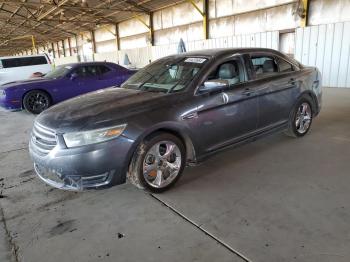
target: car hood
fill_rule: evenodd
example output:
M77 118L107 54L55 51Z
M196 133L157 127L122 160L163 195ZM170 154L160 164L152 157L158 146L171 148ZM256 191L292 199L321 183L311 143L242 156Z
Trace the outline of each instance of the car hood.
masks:
M22 80L10 82L3 84L0 86L0 90L9 89L9 88L12 89L17 87L21 87L25 86L30 85L41 83L46 83L52 81L52 79L44 78L34 78L30 79Z
M169 102L163 97L167 94L161 93L148 92L137 90L118 88L108 88L73 98L56 105L50 108L39 115L36 120L41 124L56 131L56 132L61 133L92 129L105 127L120 124L127 123L130 116L145 112L151 111Z

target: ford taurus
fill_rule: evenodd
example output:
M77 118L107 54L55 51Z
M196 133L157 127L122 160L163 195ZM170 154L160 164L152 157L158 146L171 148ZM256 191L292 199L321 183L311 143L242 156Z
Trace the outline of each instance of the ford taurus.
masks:
M136 186L155 192L160 192L172 187L180 177L186 164L194 164L221 150L253 140L271 133L283 131L294 137L303 137L310 129L313 118L319 114L321 106L321 76L316 68L303 66L298 62L273 49L219 49L194 52L164 57L152 63L132 76L119 88L111 88L81 96L56 105L39 115L35 121L30 142L30 152L37 175L48 184L61 189L76 190L91 188L99 188L124 183L127 179Z

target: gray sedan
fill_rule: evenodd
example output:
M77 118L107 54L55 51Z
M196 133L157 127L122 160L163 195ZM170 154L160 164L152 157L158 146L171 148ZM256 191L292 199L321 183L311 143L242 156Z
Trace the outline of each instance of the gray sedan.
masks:
M154 192L160 192L172 187L180 177L186 164L195 164L223 149L248 142L271 133L283 131L294 137L301 137L309 132L313 118L319 114L321 106L321 76L316 68L306 67L277 51L266 49L215 49L170 56L157 60L135 74L119 88L111 88L81 96L61 103L45 111L36 118L31 137L29 149L37 175L49 185L62 189L75 190L105 187L124 183L127 179L138 187L147 189Z

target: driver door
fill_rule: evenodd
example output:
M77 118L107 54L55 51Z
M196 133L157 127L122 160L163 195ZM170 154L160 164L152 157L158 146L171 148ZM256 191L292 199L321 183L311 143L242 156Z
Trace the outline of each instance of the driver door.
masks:
M70 92L72 96L75 96L87 93L93 91L97 90L99 87L99 73L98 66L92 65L87 65L85 66L80 66L74 70L72 74L73 76L74 77L70 80L73 82Z
M247 75L241 57L236 57L222 62L209 74L204 83L202 83L197 91L196 99L198 104L197 109L196 123L199 141L203 151L208 153L216 150L244 139L257 128L258 105L257 98L252 90L253 88L247 81ZM217 79L219 83L226 82L228 86L221 88L215 88L213 84ZM209 84L214 88L207 88L204 86Z

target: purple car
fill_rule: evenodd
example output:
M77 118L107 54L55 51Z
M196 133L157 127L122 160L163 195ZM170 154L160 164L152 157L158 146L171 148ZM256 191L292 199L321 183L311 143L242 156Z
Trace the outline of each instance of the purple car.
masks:
M44 77L25 80L8 83L0 86L0 106L10 110L19 110L24 108L29 112L35 114L40 113L52 105L76 96L104 88L121 85L125 81L137 71L130 70L113 63L103 62L88 62L86 63L78 63L59 66L51 72L47 73Z

